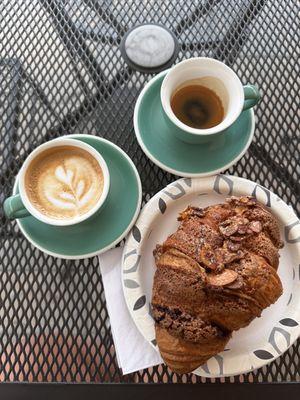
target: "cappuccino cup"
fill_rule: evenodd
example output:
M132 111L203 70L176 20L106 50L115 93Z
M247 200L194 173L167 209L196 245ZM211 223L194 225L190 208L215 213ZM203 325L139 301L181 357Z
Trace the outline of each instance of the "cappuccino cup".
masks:
M63 137L50 141L39 146L27 157L18 174L18 181L19 193L6 199L4 203L4 211L7 217L12 219L32 216L44 223L57 226L65 226L77 224L89 218L99 210L104 203L108 194L110 182L109 172L105 160L92 146L72 138Z

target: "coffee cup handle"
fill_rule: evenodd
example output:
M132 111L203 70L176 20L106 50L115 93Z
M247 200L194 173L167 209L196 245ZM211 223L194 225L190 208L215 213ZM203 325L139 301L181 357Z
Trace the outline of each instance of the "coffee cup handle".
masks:
M244 91L244 95L245 99L244 101L243 110L246 110L253 107L254 106L259 102L260 98L261 97L257 87L249 84L250 85L246 85L243 87Z
M4 202L4 206L3 204L5 214L9 219L13 219L26 217L31 215L25 207L23 203L19 194L7 198Z

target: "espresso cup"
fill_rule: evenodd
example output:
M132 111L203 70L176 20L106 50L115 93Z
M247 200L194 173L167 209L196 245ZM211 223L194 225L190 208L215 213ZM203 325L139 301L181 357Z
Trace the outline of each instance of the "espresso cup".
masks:
M65 226L77 224L89 218L99 210L104 203L108 194L110 182L109 172L105 160L92 146L72 138L62 137L45 143L36 148L27 158L20 169L18 176L18 183L19 193L6 199L4 203L4 211L7 217L12 219L32 216L46 224L58 226ZM31 176L38 176L41 195L38 200L30 195L35 191ZM57 211L56 217L47 212L47 208ZM65 164L64 154L68 154L68 165Z
M225 133L240 115L243 110L246 110L256 105L260 99L260 95L257 88L252 85L243 86L239 78L233 70L223 63L212 58L200 57L186 60L179 63L169 70L163 81L161 88L161 101L165 116L168 122L172 124L172 131L176 137L185 142L194 144L206 142ZM222 120L218 125L205 129L200 129L191 127L185 124L176 117L171 107L171 99L175 92L191 82L206 87L214 92L220 98L224 111L224 116Z

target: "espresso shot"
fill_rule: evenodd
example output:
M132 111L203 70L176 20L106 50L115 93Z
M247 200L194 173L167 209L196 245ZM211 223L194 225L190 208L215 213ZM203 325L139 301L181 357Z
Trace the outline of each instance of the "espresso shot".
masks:
M206 129L214 127L222 122L224 115L224 109L221 100L215 92L207 87L193 82L182 87L176 90L171 99L171 108L177 118L183 123L193 128L200 129Z

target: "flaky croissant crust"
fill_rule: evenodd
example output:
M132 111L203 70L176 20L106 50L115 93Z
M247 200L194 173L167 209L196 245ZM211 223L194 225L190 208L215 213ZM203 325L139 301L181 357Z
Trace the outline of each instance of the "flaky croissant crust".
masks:
M162 357L172 370L179 373L190 372L224 349L233 331L246 326L256 317L260 316L263 309L275 302L282 293L282 285L277 272L279 257L278 249L282 246L278 223L273 215L252 197L231 197L223 204L218 204L202 209L195 207L188 207L179 216L180 224L176 232L169 236L163 244L156 247L154 254L157 268L154 279L152 301L152 313L155 320L156 338Z

